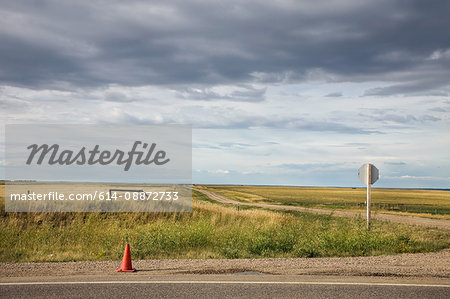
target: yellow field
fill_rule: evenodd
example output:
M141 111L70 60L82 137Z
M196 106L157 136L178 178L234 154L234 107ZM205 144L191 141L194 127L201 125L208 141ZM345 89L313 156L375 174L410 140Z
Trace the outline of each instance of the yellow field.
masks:
M0 200L1 205L0 210L0 262L74 261L89 260L121 260L124 243L131 243L135 259L176 258L210 258L311 257L356 256L437 251L450 246L449 232L433 228L411 226L374 220L370 232L366 228L365 220L361 217L345 218L305 213L288 213L255 209L250 207L239 210L234 207L217 204L203 194L194 190L192 212L160 213L92 213L71 212L49 213L4 213L4 195ZM224 192L245 195L248 200L262 200L248 191L253 189L261 191L256 187L243 187L246 191L225 190ZM285 191L285 198L290 198L297 193L288 188L276 189L270 189L276 195L281 190ZM340 196L331 190L315 188L320 191L328 190L330 195ZM321 192L310 190L312 198ZM4 192L3 186L0 186L0 193ZM226 187L215 187L222 190Z
M208 189L236 200L254 202L275 203L287 205L295 205L309 207L333 209L360 210L365 209L366 193L366 188L335 188L313 187L292 187L270 186L239 186L210 185L199 187ZM372 208L374 212L404 214L445 219L450 219L450 191L438 190L389 189L382 189L372 188Z

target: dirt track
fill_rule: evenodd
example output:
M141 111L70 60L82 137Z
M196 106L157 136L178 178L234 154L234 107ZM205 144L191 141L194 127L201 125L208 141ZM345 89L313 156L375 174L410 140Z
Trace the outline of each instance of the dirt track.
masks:
M246 206L250 206L278 210L288 210L306 212L318 214L323 214L327 215L332 214L335 216L352 218L358 216L365 217L365 212L358 212L338 210L308 208L296 206L288 206L272 204L256 203L248 203L236 201L227 197L208 190L193 188L193 189L206 195L210 198L221 203ZM432 227L443 229L450 230L450 220L434 219L410 216L406 216L386 214L372 214L372 218L379 220L414 225Z

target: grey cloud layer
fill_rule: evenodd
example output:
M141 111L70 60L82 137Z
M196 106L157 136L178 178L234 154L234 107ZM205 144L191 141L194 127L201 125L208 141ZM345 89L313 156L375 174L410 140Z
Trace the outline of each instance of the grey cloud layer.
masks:
M244 83L259 81L300 81L316 70L332 74L335 80L362 80L364 75L373 79L397 82L395 85L367 91L367 95L382 95L437 90L448 85L450 70L450 43L448 37L450 1L284 1L274 4L269 1L170 1L153 2L71 1L13 2L0 4L0 82L8 85L58 89L82 87L96 87L109 84L130 85L178 85L199 84L204 85ZM230 95L245 101L258 101L264 98L264 90L248 90L242 94ZM123 98L112 96L109 100L122 102Z
M184 88L181 90L177 91L178 96L182 98L189 99L210 101L213 100L218 100L218 99L243 102L259 102L264 101L267 88L262 88L260 89L249 86L242 87L238 90L234 90L228 94L220 94L211 90L206 88L201 89L195 88Z

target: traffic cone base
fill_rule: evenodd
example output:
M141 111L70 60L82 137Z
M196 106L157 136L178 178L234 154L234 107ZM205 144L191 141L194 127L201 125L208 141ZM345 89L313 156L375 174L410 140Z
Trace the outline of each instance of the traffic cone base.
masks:
M126 244L124 254L122 261L122 263L120 269L117 269L116 272L134 272L137 270L133 268L132 267L130 248L129 244Z
M128 270L117 269L116 272L134 272L137 270L133 268L134 269Z

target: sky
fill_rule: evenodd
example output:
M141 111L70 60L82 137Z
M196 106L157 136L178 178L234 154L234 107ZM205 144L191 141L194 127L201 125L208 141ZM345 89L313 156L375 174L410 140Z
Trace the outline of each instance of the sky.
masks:
M374 1L340 0L293 1L0 1L0 103L1 141L0 170L4 177L4 124L189 124L193 126L192 183L322 186L364 186L357 178L357 170L363 163L372 163L380 170L380 179L373 187L414 188L450 188L450 35L449 1L380 0Z

